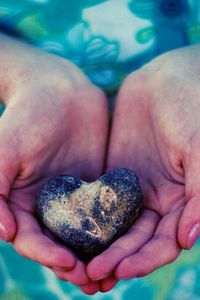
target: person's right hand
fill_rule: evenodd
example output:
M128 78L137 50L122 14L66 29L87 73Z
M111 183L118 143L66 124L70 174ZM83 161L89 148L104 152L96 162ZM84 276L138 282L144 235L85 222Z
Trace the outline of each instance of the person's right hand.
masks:
M0 121L0 237L6 241L12 241L15 248L20 254L52 269L58 277L78 285L87 284L89 281L85 271L85 266L69 249L50 238L40 226L36 214L37 200L36 196L41 187L50 177L60 174L70 174L78 176L82 179L92 180L97 178L102 172L106 145L108 121L108 112L104 94L97 88L93 86L77 67L62 58L37 50L4 37L0 37L4 40L4 52L0 54L3 66L0 71L0 97L6 106L5 111ZM2 73L4 69L6 78L3 78ZM98 290L98 283L93 284Z
M127 233L114 242L110 247L92 260L87 267L87 273L91 280L100 280L101 290L107 291L115 285L118 280L127 279L144 276L173 261L178 257L182 249L190 249L200 234L200 191L199 187L200 179L200 94L200 44L168 52L153 60L138 70L129 75L122 85L117 100L113 120L107 160L107 170L119 167L125 167L135 170L140 179L144 197L144 211L140 218L134 223ZM92 291L88 285L81 288L85 291Z

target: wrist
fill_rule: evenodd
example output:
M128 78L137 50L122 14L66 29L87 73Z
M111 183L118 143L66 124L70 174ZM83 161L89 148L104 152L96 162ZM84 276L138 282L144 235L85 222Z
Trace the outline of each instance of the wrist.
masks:
M58 65L62 65L63 59L55 55L47 53L15 39L7 36L0 33L0 99L3 104L8 104L10 97L16 92L22 88L26 87L33 84L40 85L44 84L50 85L56 76L57 79L57 73ZM61 85L63 75L60 79L60 83Z
M67 90L67 95L72 88L76 89L90 85L90 81L88 79L79 68L69 61L58 56L40 50L22 42L1 34L0 35L0 44L2 45L0 48L0 99L3 104L8 104L9 100L13 94L22 89L30 87L45 87L48 89L54 88L57 90Z
M0 45L1 43L0 52L0 98L2 103L7 104L10 97L18 87L20 81L22 76L25 76L26 70L26 62L28 58L27 55L27 48L32 48L27 45L5 35L0 34Z

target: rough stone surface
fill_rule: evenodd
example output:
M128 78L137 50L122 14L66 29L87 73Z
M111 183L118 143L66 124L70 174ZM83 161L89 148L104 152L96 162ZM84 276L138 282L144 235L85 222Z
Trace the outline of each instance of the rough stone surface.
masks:
M91 258L106 249L110 244L124 233L132 224L140 214L142 210L142 205L143 199L138 177L132 170L123 168L119 169L115 169L102 176L96 181L92 183L87 183L80 180L73 176L65 175L58 176L48 181L41 191L38 200L38 210L39 216L48 229L73 250L81 259L86 260Z

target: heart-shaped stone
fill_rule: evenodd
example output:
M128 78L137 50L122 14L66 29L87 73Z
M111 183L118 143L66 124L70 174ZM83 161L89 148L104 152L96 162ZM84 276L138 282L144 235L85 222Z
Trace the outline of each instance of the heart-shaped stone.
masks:
M92 183L87 183L76 178L77 177L66 175L60 175L48 181L41 191L38 200L38 208L39 216L48 229L67 245L83 260L91 258L104 250L115 240L127 231L127 230L141 213L143 198L138 178L133 171L125 168L115 169L103 175L96 181Z

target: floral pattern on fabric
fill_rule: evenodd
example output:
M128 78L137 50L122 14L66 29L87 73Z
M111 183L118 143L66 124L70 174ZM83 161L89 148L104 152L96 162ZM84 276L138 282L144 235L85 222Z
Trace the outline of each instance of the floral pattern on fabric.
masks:
M89 0L91 1L76 0L72 2L63 0L35 1L12 0L8 2L7 0L0 0L0 28L5 31L13 35L20 37L35 46L64 57L73 61L80 67L81 67L94 83L108 92L116 92L124 77L131 71L127 70L126 65L130 65L126 58L131 59L133 55L135 56L146 51L153 45L154 41L153 31L150 28L151 22L140 19L132 14L127 5L127 0L120 0L116 6L113 0ZM91 11L96 20L95 14L99 11L92 12L97 8L103 13L101 17L102 22L109 23L109 34L105 37L105 33L101 31L102 25L96 26L90 19ZM112 22L104 12L114 9L121 19L124 15L125 17L121 24L122 26L117 25L120 34L111 31L116 25L112 26ZM138 34L138 40L133 38L137 33L134 28L136 23L145 30ZM100 32L96 34L95 30ZM145 26L148 26L146 31ZM106 28L106 35L108 31Z

